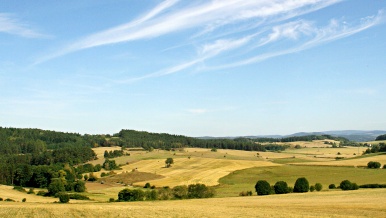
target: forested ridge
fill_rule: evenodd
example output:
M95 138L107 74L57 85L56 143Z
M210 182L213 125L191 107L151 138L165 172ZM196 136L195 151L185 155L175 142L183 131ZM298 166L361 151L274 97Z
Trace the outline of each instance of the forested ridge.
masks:
M375 140L377 141L386 140L386 134L382 134L384 135L379 135L378 138L377 136Z
M294 137L279 139L262 138L254 139L245 138L225 139L201 139L179 135L152 133L142 131L128 130L122 130L118 133L111 135L91 135L87 134L83 135L76 133L68 133L37 129L7 128L0 127L0 183L3 184L36 187L48 187L52 180L59 177L64 174L58 172L62 170L65 174L66 179L70 182L75 182L77 178L81 178L81 173L100 170L100 166L96 167L92 166L80 165L97 158L92 148L96 147L117 146L124 148L134 148L141 147L146 150L159 149L169 150L190 147L243 150L250 151L277 151L284 150L290 146L286 145L278 145L273 142L308 141L316 139L333 139L347 142L346 139L332 137L327 135L321 136L310 136ZM119 154L105 154L105 157L112 158Z

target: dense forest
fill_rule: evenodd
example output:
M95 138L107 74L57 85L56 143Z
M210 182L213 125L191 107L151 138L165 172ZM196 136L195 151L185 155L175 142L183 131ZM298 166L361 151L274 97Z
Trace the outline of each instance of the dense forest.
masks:
M379 135L378 138L377 136L375 140L377 141L386 140L386 134L382 135Z
M75 133L67 133L36 129L4 128L0 127L0 183L3 184L34 187L48 187L53 180L60 177L65 178L70 184L82 178L81 173L99 171L102 166L94 166L84 163L97 158L92 148L96 147L117 146L124 148L136 148L141 147L146 150L159 149L169 150L190 147L243 150L250 151L282 151L289 147L288 145L280 145L274 143L278 142L309 141L317 139L332 139L341 141L341 143L349 143L348 139L333 137L328 135L318 136L307 136L283 138L279 139L264 138L252 139L246 138L224 139L201 139L179 135L151 133L142 131L128 130L123 130L113 135L83 135ZM105 152L105 158L112 158L123 155L121 151L114 152Z

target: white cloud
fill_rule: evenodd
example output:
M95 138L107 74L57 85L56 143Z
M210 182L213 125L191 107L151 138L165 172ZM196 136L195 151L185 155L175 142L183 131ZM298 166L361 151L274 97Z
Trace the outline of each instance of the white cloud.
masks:
M324 27L318 27L313 23L306 21L301 21L299 26L297 23L290 23L272 28L272 33L268 35L268 37L262 39L262 42L257 47L276 41L282 38L285 39L289 38L296 39L302 36L304 38L298 46L286 48L285 49L272 52L264 53L229 64L216 67L211 67L218 69L242 66L245 65L260 62L275 57L298 52L318 46L325 43L347 37L372 27L382 22L384 18L382 10L375 16L367 17L364 21L362 18L360 23L355 25L349 26L347 22L339 22L333 18L328 25Z
M260 38L261 32L233 39L218 39L211 43L206 43L199 49L197 58L193 60L149 74L136 78L120 81L117 83L129 83L150 78L163 76L179 72L186 69L190 68L195 65L217 56L227 51L236 50L238 51L237 54L243 54L247 51L254 51L260 47L282 40L287 40L298 41L298 45L293 47L289 47L281 50L255 55L251 57L231 63L215 67L205 67L208 69L221 69L241 66L259 62L275 57L298 52L315 47L321 44L347 37L356 33L360 32L380 23L383 18L383 13L381 10L377 16L370 16L360 20L359 24L350 26L346 21L340 22L332 18L328 26L322 27L318 27L314 22L303 20L294 21L274 26L268 31L267 35ZM237 50L237 49L243 48L243 50ZM253 43L258 40L256 44Z
M35 30L34 30L29 26L27 24L23 23L16 18L12 15L7 13L0 13L0 32L2 32L23 37L30 38L46 38L49 36L40 33Z
M57 51L56 53L50 54L37 60L35 64L47 61L54 58L84 49L116 43L126 42L136 40L152 38L190 28L209 29L212 31L220 27L225 28L231 25L246 22L253 26L260 21L270 19L289 18L334 4L342 0L303 0L299 1L287 0L263 0L259 1L253 0L232 0L222 1L216 0L212 1L184 2L179 3L177 0L167 0L158 5L152 10L138 19L134 21L106 30L85 37ZM168 11L169 7L174 9Z

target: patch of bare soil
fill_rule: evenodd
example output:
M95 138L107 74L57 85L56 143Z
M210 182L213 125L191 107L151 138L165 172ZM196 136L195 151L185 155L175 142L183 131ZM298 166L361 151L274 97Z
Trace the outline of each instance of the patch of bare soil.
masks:
M126 184L129 185L138 182L146 181L151 180L159 179L164 178L164 176L158 175L152 173L144 172L132 171L134 172L123 172L123 173L110 176L101 178L102 181L107 184L116 183Z

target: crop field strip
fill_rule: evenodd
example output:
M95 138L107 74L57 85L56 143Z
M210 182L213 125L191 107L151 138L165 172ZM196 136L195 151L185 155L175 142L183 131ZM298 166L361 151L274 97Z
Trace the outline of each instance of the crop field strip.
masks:
M137 202L115 203L70 203L72 205L60 204L13 203L7 202L0 202L0 216L5 218L12 217L125 217L231 217L343 217L386 217L386 190L376 190L339 191L297 194L243 197L217 198L174 201Z

